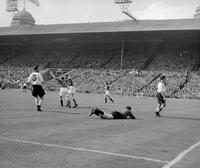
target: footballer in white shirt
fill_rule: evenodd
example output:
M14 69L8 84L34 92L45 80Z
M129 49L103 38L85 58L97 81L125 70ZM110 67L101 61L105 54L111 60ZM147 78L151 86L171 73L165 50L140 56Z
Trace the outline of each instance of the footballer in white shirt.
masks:
M42 76L39 72L39 66L35 66L34 68L34 72L29 75L27 83L32 85L32 94L35 98L35 103L37 107L37 111L43 111L41 110L41 106L43 99L43 98L45 94L45 92L42 86L42 85L44 81Z
M158 83L157 94L156 96L158 101L158 106L157 104L155 115L156 113L156 117L161 117L160 113L166 105L166 101L164 97L164 94L166 90L166 76L161 76L160 78L160 82Z

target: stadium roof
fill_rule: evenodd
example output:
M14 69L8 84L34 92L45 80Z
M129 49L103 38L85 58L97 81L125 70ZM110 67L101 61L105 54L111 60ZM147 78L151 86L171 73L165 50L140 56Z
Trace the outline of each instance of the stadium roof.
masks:
M121 43L122 41L131 42L167 41L185 41L198 42L199 44L200 38L200 19L181 19L177 20L143 20L135 21L113 22L86 23L70 24L45 25L25 26L18 26L4 27L0 28L0 45L20 44L47 43L75 43L108 42L112 42Z
M66 24L43 25L27 26L1 27L0 30L0 36L17 35L24 35L45 34L62 34L83 33L96 33L100 32L104 33L109 32L128 32L149 31L160 31L181 30L200 30L200 19L174 19L172 20L141 20L135 21L113 22L106 22L88 23Z

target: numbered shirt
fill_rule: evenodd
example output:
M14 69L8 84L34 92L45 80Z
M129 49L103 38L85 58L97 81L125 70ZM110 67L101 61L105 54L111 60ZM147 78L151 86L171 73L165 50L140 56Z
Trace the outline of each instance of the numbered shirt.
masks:
M41 74L37 72L33 72L32 75L31 73L28 79L28 83L31 83L33 85L42 85L43 80L44 82L42 75Z

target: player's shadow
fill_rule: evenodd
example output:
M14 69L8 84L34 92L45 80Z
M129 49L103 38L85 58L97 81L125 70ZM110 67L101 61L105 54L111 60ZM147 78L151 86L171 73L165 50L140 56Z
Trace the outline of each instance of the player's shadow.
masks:
M134 120L132 121L137 120L144 120L142 118L130 119L132 118L120 119L106 118L102 118L95 116L97 117L93 117L93 119L102 120L106 120L119 121L125 121L129 120L127 121Z
M200 119L200 118L184 117L170 116L162 116L162 118L176 119L183 120L193 120L196 121L194 120L199 121Z

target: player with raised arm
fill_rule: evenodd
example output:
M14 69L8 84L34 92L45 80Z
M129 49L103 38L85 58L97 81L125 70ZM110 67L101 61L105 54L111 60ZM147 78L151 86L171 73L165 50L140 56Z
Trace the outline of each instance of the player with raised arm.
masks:
M165 76L161 76L160 79L160 83L159 81L157 88L158 86L157 91L157 95L156 95L158 102L158 106L157 104L155 115L156 113L156 117L161 117L160 113L166 105L166 101L164 97L165 97L164 94L166 90L166 78Z
M26 92L27 88L27 84L24 80L22 83L20 83L21 90L24 92Z
M29 75L27 83L32 85L32 94L35 98L35 102L37 109L37 111L42 111L41 109L42 101L43 103L43 98L45 94L45 92L42 86L42 85L44 81L42 76L39 72L39 66L35 66L34 68L34 72Z
M72 99L72 100L74 104L73 108L76 108L78 105L75 98L75 88L72 80L69 74L66 75L67 79L67 84L69 87L69 98Z
M114 100L109 96L111 95L110 92L111 84L108 82L106 82L105 87L105 94L104 99L106 104L107 102L107 97L113 104Z
M57 81L61 86L59 91L60 103L62 107L63 105L63 97L65 97L67 102L67 105L70 109L71 107L71 103L69 97L69 91L70 89L68 85L67 80L64 76L61 76L60 80L57 76L56 78L52 71L50 71L50 73L54 79L58 80Z

